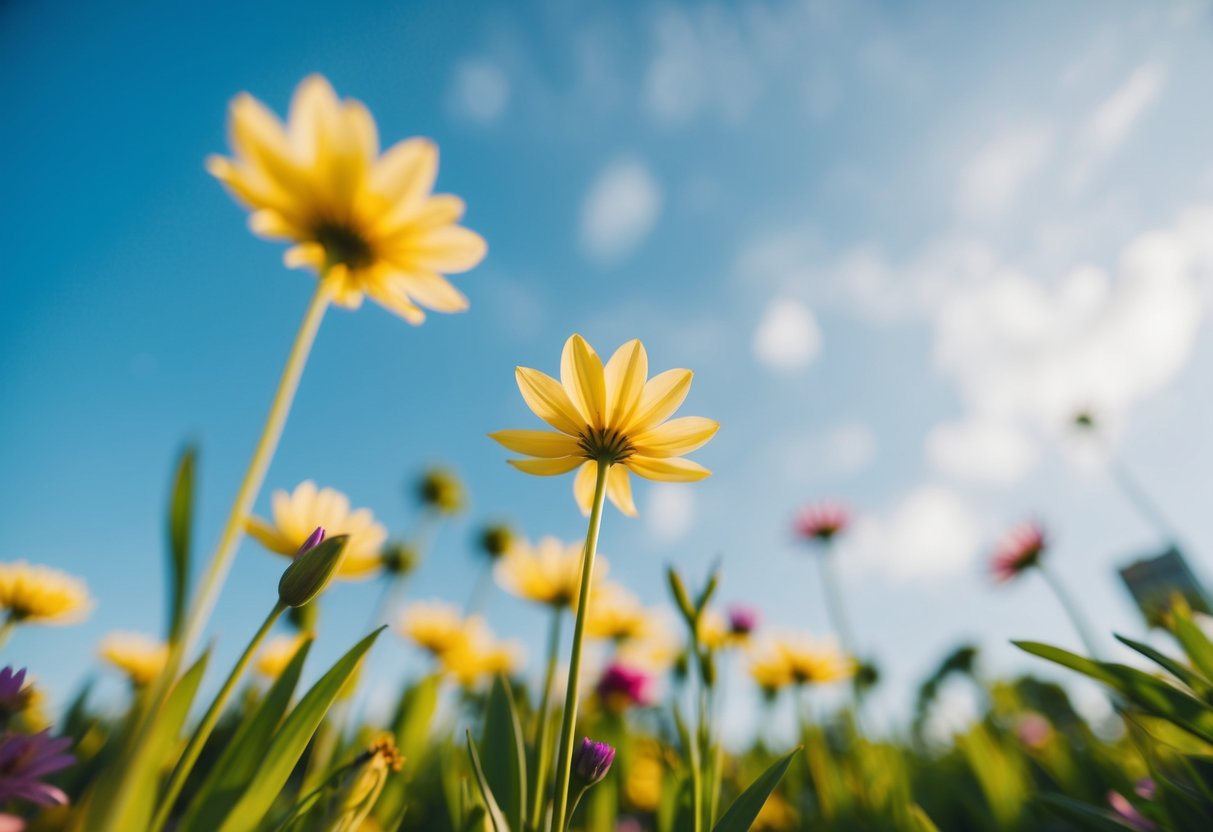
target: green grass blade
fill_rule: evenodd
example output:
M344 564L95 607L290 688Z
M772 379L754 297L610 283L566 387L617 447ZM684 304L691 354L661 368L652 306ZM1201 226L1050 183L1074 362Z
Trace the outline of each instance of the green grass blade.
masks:
M262 751L267 747L289 706L312 644L309 639L302 644L254 712L244 720L209 772L190 803L178 828L178 832L201 832L217 828L240 795L244 787L253 777L261 761Z
M1209 680L1199 673L1148 645L1118 634L1114 635L1118 640L1156 663L1203 697L1207 697L1213 690Z
M174 475L168 510L168 550L169 558L167 574L169 607L168 612L168 641L176 641L180 634L188 600L191 554L192 521L194 505L195 473L197 452L193 446L187 446L179 458Z
M527 813L527 774L523 736L514 698L506 680L500 676L494 679L487 706L480 756L485 763L484 769L485 779L493 794L499 799L502 812L511 828L521 830Z
M486 779L477 750L471 736L470 730L466 734L467 746L476 782L493 832L510 832L510 827L496 800Z
M911 832L941 832L936 825L922 808L916 804L912 804L909 808L909 815Z
M1037 800L1055 815L1065 820L1076 829L1098 832L1126 832L1135 828L1116 819L1114 815L1104 810L1095 808L1080 801L1058 794L1042 794Z
M356 672L362 659L383 629L382 627L360 641L335 663L325 675L309 690L274 733L272 741L257 761L255 775L218 829L222 832L248 832L259 827L270 810L312 737L348 679Z
M765 804L771 792L775 789L801 748L797 747L773 764L739 795L713 829L713 832L748 832Z

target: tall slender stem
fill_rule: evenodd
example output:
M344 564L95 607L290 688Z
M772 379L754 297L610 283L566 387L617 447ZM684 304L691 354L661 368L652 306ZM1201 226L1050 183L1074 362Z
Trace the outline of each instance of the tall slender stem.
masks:
M827 610L831 625L838 637L841 647L849 657L854 658L856 653L845 613L839 585L833 563L833 552L829 547L820 553L818 558Z
M544 797L550 754L547 746L550 723L549 712L551 693L554 682L558 656L563 609L558 607L553 609L549 634L547 663L537 718L535 734L536 766L531 787L530 806L531 814L529 827L533 830L539 830L544 816Z
M263 640L287 606L278 600L241 655L197 727L192 734L171 777L153 821L148 832L159 832L167 821L173 805L225 706L231 694Z
M1091 658L1098 658L1100 652L1083 616L1072 598L1057 575L1041 561L1036 566L1067 615L1088 652Z
M4 616L4 620L0 625L0 647L7 643L15 627L16 620L10 612Z
M579 598L572 643L560 742L555 795L554 830L565 830L570 819L568 813L569 789L573 751L573 734L575 727L578 704L578 685L580 673L583 635L587 611L589 606L592 574L599 534L606 487L606 481L610 463L598 461L594 494L584 550Z

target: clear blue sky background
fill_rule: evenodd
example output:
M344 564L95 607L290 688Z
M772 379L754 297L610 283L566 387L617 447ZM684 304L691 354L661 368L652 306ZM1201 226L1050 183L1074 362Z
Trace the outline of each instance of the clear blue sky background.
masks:
M529 534L581 535L568 480L527 478L507 467L487 431L535 425L513 386L516 363L555 372L563 339L580 330L602 351L640 336L655 367L689 366L698 374L684 412L717 417L723 430L697 457L716 474L693 488L638 486L641 519L608 514L602 544L614 572L653 604L664 600L661 570L671 561L696 576L723 557L725 599L759 605L771 627L827 631L815 568L787 531L794 509L807 500L838 496L861 518L839 556L856 632L887 672L880 709L904 714L912 686L960 639L977 639L992 673L1034 666L1006 643L1013 636L1076 644L1072 631L1040 581L994 590L982 564L1000 529L1029 513L1044 519L1057 541L1051 556L1101 631L1141 629L1113 569L1160 541L1060 427L1073 407L1092 405L1107 417L1118 450L1165 507L1199 571L1209 574L1213 527L1207 507L1213 347L1207 328L1213 162L1211 14L1207 3L807 3L654 4L246 3L85 5L47 0L0 7L2 303L0 307L0 557L52 564L85 577L100 603L85 626L22 630L5 658L32 666L60 698L95 667L96 641L113 628L156 632L162 624L162 517L171 460L186 439L202 447L198 552L209 552L247 460L312 281L281 266L281 249L246 232L244 213L202 169L205 155L225 150L225 105L243 89L283 113L295 83L315 71L372 108L385 142L425 134L441 145L440 190L460 194L491 250L483 266L457 280L473 307L413 328L372 305L326 319L262 499L309 477L342 490L402 535L416 518L406 486L428 462L450 463L468 482L473 511L444 532L410 588L413 597L466 598L479 568L469 541L485 517L508 516ZM222 663L229 663L271 603L282 562L246 541L213 621ZM375 587L342 584L327 597L320 656L333 657L360 633ZM539 652L541 614L498 595L491 620ZM420 672L419 658L386 638L377 664L382 679Z

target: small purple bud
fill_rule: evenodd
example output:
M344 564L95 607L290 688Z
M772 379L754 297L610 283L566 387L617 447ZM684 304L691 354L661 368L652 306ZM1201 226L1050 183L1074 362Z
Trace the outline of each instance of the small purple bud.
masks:
M1135 793L1144 800L1153 801L1157 794L1157 784L1153 779L1148 777L1138 780L1135 786Z
M587 788L603 780L611 768L616 753L615 749L606 743L593 741L586 737L574 753L572 765L574 775L581 784Z
M326 533L324 527L317 527L303 543L295 554L296 558L320 544L325 539Z
M731 634L738 636L749 636L758 626L758 613L751 608L736 605L729 610L729 625Z

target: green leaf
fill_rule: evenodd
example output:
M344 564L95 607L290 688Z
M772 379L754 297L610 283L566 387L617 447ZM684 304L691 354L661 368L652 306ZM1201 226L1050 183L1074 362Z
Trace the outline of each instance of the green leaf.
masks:
M168 510L168 549L169 559L167 575L168 585L168 640L175 643L181 632L188 599L190 572L192 519L194 504L194 488L197 451L193 446L187 446L182 452L178 460L174 475Z
M1189 659L1205 678L1213 680L1213 643L1209 639L1192 620L1189 612L1180 607L1173 610L1173 632Z
M484 808L491 825L493 832L510 832L510 828L487 782L482 766L469 730L466 734L467 746L476 781L484 804Z
M761 775L736 799L713 829L713 832L748 832L772 791L775 789L801 748L799 746L773 764Z
M1179 662L1148 645L1118 634L1116 638L1123 643L1158 664L1201 696L1206 697L1213 691L1213 687L1205 677Z
M289 706L312 643L310 637L302 644L254 712L245 718L209 772L184 813L178 832L204 831L217 828L260 766L262 753L266 749Z
M524 740L515 701L507 681L499 675L494 679L486 710L484 733L481 748L481 757L485 762L485 779L493 794L499 797L502 811L511 828L521 830L527 809L527 778Z
M222 832L249 832L259 826L285 785L292 771L344 685L357 670L362 659L384 628L380 627L360 641L335 663L325 675L309 690L274 733L273 739L257 761L255 774L218 829Z
M939 829L923 809L918 804L911 804L908 811L911 832L939 832Z
M1135 828L1118 820L1111 813L1059 794L1042 794L1036 799L1054 814L1072 823L1076 828L1096 832L1124 832Z
M1077 671L1108 685L1113 684L1113 680L1100 663L1094 660L1083 657L1066 650L1042 643L1029 641L1012 641L1012 644L1029 653Z

